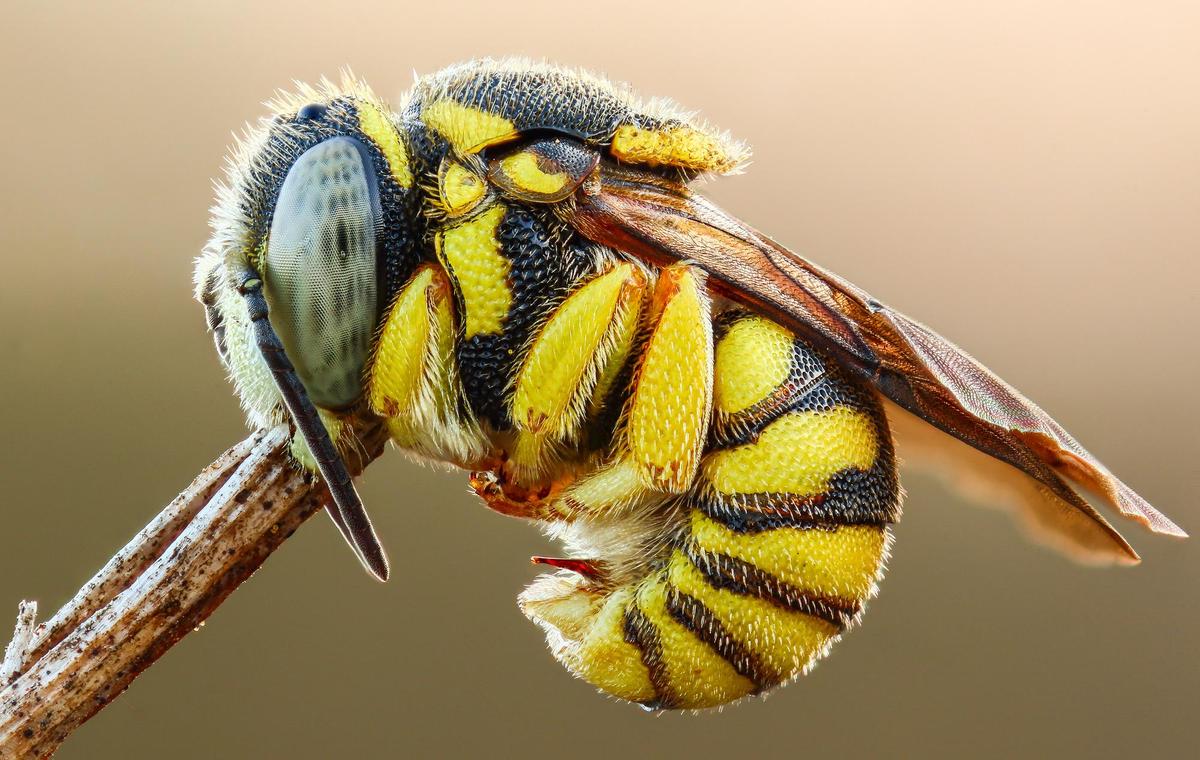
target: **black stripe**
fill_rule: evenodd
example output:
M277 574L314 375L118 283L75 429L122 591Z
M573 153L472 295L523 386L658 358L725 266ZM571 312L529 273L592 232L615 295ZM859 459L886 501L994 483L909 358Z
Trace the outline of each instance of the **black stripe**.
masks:
M848 468L833 475L825 493L809 495L778 493L721 494L708 488L697 500L697 506L704 514L735 532L752 534L779 528L826 529L842 525L858 525L881 526L894 522L898 516L896 480L885 473L880 461L866 472L857 468Z
M749 408L735 413L728 413L714 408L713 423L709 438L709 449L716 450L731 448L756 442L763 429L789 411L796 388L786 381L777 387L765 398Z
M824 595L794 587L752 564L723 554L708 552L690 543L686 550L687 557L704 576L707 582L715 588L765 600L783 608L825 620L841 631L856 617L862 607L859 601Z
M773 673L748 646L739 641L730 633L716 616L702 601L672 587L668 592L665 604L671 617L711 648L724 659L741 675L754 683L756 687L756 693L779 684L783 678Z
M793 341L791 364L787 378L766 397L751 407L731 415L717 414L711 439L712 449L727 448L755 442L766 427L788 412L821 411L837 406L847 406L853 409L868 408L833 362L796 337ZM746 313L745 317L762 318Z
M678 702L671 695L669 677L664 659L661 641L657 627L640 609L635 595L628 600L623 617L623 632L625 641L634 646L639 650L643 664L647 667L650 681L656 693L656 700L641 703L649 709L670 709Z
M753 494L721 494L710 492L704 494L696 500L696 507L707 517L736 533L753 534L781 528L808 529L833 529L839 521L830 520L821 508L825 494L805 497L788 494L757 493Z
M509 408L517 374L539 328L569 295L585 283L596 267L593 251L552 216L538 213L518 205L507 207L495 230L499 253L510 265L507 283L512 298L500 333L475 335L468 340L460 336L456 343L456 354L465 396L476 415L501 430L510 429ZM466 314L458 275L453 272L457 313Z

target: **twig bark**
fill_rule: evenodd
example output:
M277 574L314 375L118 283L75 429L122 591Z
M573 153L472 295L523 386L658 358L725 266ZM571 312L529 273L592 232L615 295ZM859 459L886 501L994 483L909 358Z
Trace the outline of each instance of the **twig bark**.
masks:
M203 620L310 516L328 500L327 492L293 465L288 456L289 431L281 428L255 433L220 456L94 576L49 621L34 628L36 603L22 601L14 634L0 667L0 758L45 757L51 755L72 731L116 698L143 671ZM362 451L348 465L357 473L379 454L383 446L382 433L375 428L364 435Z
M30 648L30 644L33 637L37 608L37 601L23 601L19 604L17 618L12 639L6 647L2 664L0 664L0 684L7 684L10 680L14 680L21 669L22 661L25 654Z

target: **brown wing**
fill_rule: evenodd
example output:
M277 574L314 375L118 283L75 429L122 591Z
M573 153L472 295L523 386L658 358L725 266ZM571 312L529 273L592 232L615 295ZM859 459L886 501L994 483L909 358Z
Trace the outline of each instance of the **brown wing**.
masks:
M895 404L981 452L1023 471L1048 491L1043 518L1094 558L1100 554L1111 560L1137 562L1137 555L1118 533L1063 478L1096 492L1121 514L1159 533L1185 537L1186 533L1118 479L1046 413L958 347L921 324L887 307L854 285L810 263L717 208L685 186L656 173L606 163L583 185L565 214L583 236L659 264L689 259L710 274L710 286L722 296L755 307L832 354L836 359L874 385Z

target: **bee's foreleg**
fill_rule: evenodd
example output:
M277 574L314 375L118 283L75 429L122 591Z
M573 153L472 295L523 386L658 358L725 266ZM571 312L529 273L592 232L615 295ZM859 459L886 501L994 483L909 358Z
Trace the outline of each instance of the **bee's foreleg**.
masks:
M462 392L454 358L455 333L452 291L446 274L439 266L428 264L418 269L397 295L390 306L377 339L375 351L368 369L367 399L371 411L385 419L392 439L401 447L421 455L467 467L476 466L487 448L477 424L462 413Z

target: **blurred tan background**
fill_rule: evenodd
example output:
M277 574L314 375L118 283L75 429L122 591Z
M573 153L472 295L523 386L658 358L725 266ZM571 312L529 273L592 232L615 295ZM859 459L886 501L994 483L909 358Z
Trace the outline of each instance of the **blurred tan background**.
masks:
M351 67L395 101L418 73L477 55L525 54L603 71L649 95L671 95L754 145L750 173L711 184L707 192L745 219L947 334L1047 408L1129 483L1191 531L1199 532L1197 334L1200 233L1200 11L1194 3L1059 2L667 3L233 3L5 4L0 61L6 80L0 116L0 353L2 357L0 625L30 596L49 614L216 454L246 433L190 292L191 262L205 240L210 188L233 130L259 115L272 89ZM1200 691L1199 544L1126 531L1146 561L1134 570L1085 570L1028 543L1004 516L970 507L927 476L906 476L909 494L888 577L864 621L811 676L769 698L714 714L653 716L602 697L557 666L513 599L535 572L525 558L551 548L528 526L491 514L467 495L463 476L422 470L393 453L369 470L362 489L395 563L388 586L369 581L325 517L312 521L211 619L64 746L61 758L295 758L469 755L590 758L633 756L1191 756Z

